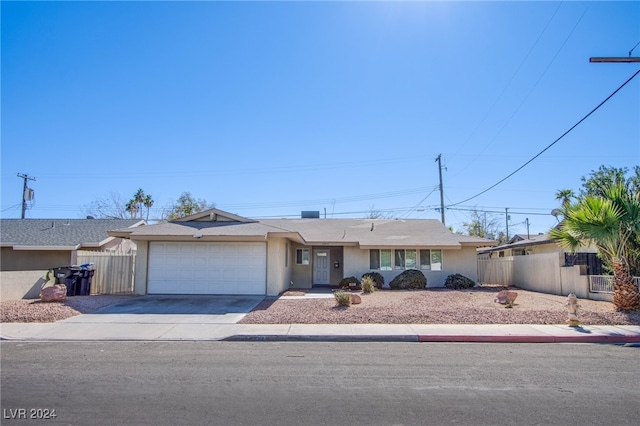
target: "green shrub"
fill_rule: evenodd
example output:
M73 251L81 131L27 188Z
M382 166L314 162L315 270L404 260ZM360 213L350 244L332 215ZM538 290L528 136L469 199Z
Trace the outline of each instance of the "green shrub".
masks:
M342 306L347 307L351 306L351 294L339 290L333 293L337 303L337 306Z
M472 280L460 274L452 274L447 277L445 281L445 287L451 289L466 289L473 288L476 283Z
M376 286L374 281L371 277L367 276L363 276L361 283L363 293L371 293L375 291Z
M352 276L351 277L347 277L342 279L339 283L339 287L342 289L349 288L361 289L361 283L356 277ZM355 284L354 288L349 284Z
M422 272L418 270L412 269L411 270L407 270L402 273L394 278L389 284L391 289L424 289L427 284L426 278Z
M362 279L363 281L365 277L370 277L374 282L377 288L382 289L385 281L383 276L380 273L376 272L368 272L364 274L363 273Z

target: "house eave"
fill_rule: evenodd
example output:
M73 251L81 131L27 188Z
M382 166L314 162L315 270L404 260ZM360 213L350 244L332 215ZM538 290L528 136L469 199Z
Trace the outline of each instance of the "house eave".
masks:
M16 251L73 251L79 249L81 245L69 246L37 246L17 245L13 245L12 248Z

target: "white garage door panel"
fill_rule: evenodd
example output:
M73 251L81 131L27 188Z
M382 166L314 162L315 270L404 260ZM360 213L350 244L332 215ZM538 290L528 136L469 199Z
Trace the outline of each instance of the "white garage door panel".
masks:
M169 243L151 242L149 252L148 283L148 294L266 294L266 243L207 243L203 242L185 243Z

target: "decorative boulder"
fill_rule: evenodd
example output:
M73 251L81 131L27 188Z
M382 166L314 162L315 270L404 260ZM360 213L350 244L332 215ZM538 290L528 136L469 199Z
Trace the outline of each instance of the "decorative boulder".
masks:
M502 304L513 303L516 299L519 293L515 292L506 290L501 290L496 296L494 300L494 302L500 303Z
M40 300L43 302L61 302L66 299L67 291L66 285L62 284L58 284L53 286L42 289L40 293Z
M360 304L361 302L361 296L357 294L353 293L350 294L351 300L351 304Z
M422 289L426 288L427 282L426 278L422 272L418 270L413 269L407 270L402 273L394 278L389 284L391 289Z

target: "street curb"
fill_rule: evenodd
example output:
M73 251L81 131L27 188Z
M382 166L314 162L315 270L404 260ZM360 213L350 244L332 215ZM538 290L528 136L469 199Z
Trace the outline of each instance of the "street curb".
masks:
M505 335L496 336L478 335L450 335L446 336L438 335L418 335L419 342L476 342L480 343L484 342L491 343L640 343L640 335L614 335L592 336L567 336Z
M233 335L219 340L221 341L242 342L297 342L410 342L414 343L419 342L418 336L414 335Z

